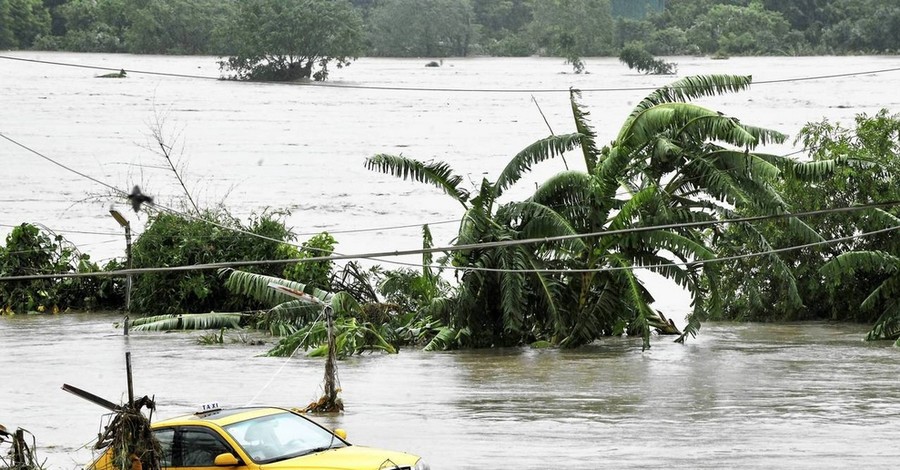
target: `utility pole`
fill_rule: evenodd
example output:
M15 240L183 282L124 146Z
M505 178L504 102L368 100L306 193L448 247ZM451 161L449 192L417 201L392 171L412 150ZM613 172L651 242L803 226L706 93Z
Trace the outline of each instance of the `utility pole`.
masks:
M133 269L132 254L132 243L130 222L124 218L121 213L114 209L110 209L110 213L115 220L125 229L126 249L126 266L129 271ZM132 274L128 273L126 276L126 312L130 312L132 281ZM126 315L125 326L125 335L128 335L128 319Z

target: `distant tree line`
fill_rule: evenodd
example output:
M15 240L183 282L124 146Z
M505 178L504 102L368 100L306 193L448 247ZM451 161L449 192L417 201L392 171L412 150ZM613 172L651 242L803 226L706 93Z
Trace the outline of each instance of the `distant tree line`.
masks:
M248 11L264 25L277 43L303 40L343 46L331 57L374 56L405 57L438 57L475 55L516 56L542 55L568 57L613 56L629 43L640 43L654 55L706 54L769 55L888 53L900 52L900 1L885 0L668 0L663 10L626 8L649 13L642 18L615 15L611 0L19 0L0 0L0 49L31 49L129 53L236 55L250 42L260 39L234 33L247 25ZM303 32L280 29L279 20L291 17L283 11L299 14L291 20L304 26ZM338 17L345 31L335 31L332 23Z

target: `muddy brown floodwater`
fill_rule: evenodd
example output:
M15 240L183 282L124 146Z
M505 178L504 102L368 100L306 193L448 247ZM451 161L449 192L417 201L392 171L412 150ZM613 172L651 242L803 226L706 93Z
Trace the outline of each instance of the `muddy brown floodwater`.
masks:
M409 451L424 456L435 469L543 468L895 468L900 456L898 417L900 413L900 351L886 343L861 342L863 327L812 323L787 325L706 324L698 338L680 346L664 338L655 340L650 351L641 352L640 340L610 339L574 351L517 349L432 353L404 349L397 355L365 355L340 362L338 370L347 412L317 419L325 426L347 428L352 443ZM0 317L0 423L30 429L38 438L39 452L53 469L76 469L92 458L88 447L99 429L104 410L59 389L65 382L119 402L126 395L125 352L132 351L136 395L156 395L159 418L193 411L199 404L217 400L222 405L270 404L301 407L316 398L321 391L323 360L297 356L289 360L259 356L268 348L229 341L219 346L199 346L196 333L135 333L125 338L114 324L120 316L67 314L61 315Z
M0 140L0 238L23 221L41 223L70 240L97 262L124 255L123 231L108 213L111 203L127 215L138 237L146 215L136 214L104 184L128 192L136 184L162 204L178 208L183 192L147 134L158 119L193 197L204 208L222 202L240 219L267 207L292 211L286 221L304 239L325 229L336 236L340 253L360 253L421 248L421 224L430 222L436 246L449 244L462 208L434 187L402 181L364 169L364 158L381 152L446 161L476 190L482 177L494 179L515 153L550 133L531 96L535 98L556 134L574 131L567 89L579 88L601 144L612 139L633 106L652 89L689 74L752 74L756 83L750 90L696 101L749 123L795 135L805 123L825 118L850 126L856 113L900 112L897 71L798 81L780 80L898 68L900 56L875 57L669 58L679 64L678 78L635 74L613 58L586 58L588 74L574 76L560 58L448 59L440 68L426 68L424 59L362 59L331 74L331 83L361 89L236 82L136 73L146 71L217 78L216 58L32 52L4 52L20 58L133 71L124 79L95 79L106 71L0 59L0 132L34 151ZM355 357L339 364L346 414L320 418L325 426L347 428L351 442L414 452L427 458L436 469L753 468L894 468L900 456L900 351L885 344L862 343L863 327L843 325L704 325L699 337L682 346L661 338L645 353L637 340L611 339L573 351L518 349L429 353L405 349L398 354ZM303 357L286 360L259 356L269 346L199 346L195 334L119 334L116 315L61 315L0 317L0 423L29 429L39 438L39 451L53 469L72 470L90 461L89 445L99 428L104 410L60 390L64 382L119 401L125 393L124 352L132 351L137 393L155 395L162 418L190 411L200 403L304 405L318 396L323 362ZM640 272L664 313L679 322L689 310L686 295L676 287ZM505 195L519 199L566 165L560 158L538 165ZM800 149L790 142L764 151L789 153ZM452 91L447 89L521 90L517 93ZM566 163L579 169L575 156Z

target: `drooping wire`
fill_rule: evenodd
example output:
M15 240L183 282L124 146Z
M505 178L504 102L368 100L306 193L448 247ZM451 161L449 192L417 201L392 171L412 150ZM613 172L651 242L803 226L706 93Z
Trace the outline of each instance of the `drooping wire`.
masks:
M325 88L389 91L430 92L499 93L568 93L571 89L513 89L491 88L479 89L428 87L414 87L362 85L316 82L292 82L291 86L299 86ZM0 55L0 59L36 63L50 65L93 69L107 71L124 71L128 73L195 79L218 80L227 80L219 77L116 68L59 62ZM900 67L894 67L866 71L819 75L755 81L753 85L778 84L782 83L841 78L854 76L879 74L900 71ZM578 88L582 92L611 92L652 91L658 89L658 85L638 87Z
M288 363L300 348L299 345L291 353L282 363L278 370L272 375L266 384L262 387L257 392L244 406L247 407L254 403L259 396L267 389L269 388L274 381L281 373ZM301 344L306 340L316 324L321 320L322 320L325 314L325 309L323 308L317 318L311 323L305 336L301 340L299 344Z
M900 201L887 202L793 213L784 213L737 218L648 226L598 232L516 240L507 240L439 247L346 255L335 255L295 259L240 261L212 263L158 268L141 268L92 273L70 273L48 276L12 276L0 277L0 281L82 277L108 277L147 273L204 270L253 266L359 259L375 260L386 257L467 251L478 249L546 243L581 238L588 238L682 228L692 228L724 224L752 222L792 217L797 218L878 208L900 205ZM624 269L640 269L657 267L655 265L643 266L638 265L619 268L609 268L545 270L539 269L522 270L445 266L436 266L436 268L463 271L538 272L576 273L581 272L600 272ZM900 227L893 227L854 236L760 252L740 256L746 257L766 255L783 251L799 249L819 244L832 243L894 230ZM695 261L684 264L704 264L716 261L716 259Z
M91 181L92 181L113 191L121 195L127 195L128 193L118 188L66 165L37 151L11 138L0 132L0 137L21 148L50 162L51 163Z
M303 245L258 234L238 228L222 224L202 217L177 210L158 203L154 203L153 207L157 208L169 213L188 219L207 223L223 229L266 240L281 243L303 249L304 248L313 251L326 251L315 247L304 247ZM121 195L127 195L127 192L91 176L63 164L54 159L43 154L34 149L11 138L0 132L0 136L6 140L25 150L69 171L98 184L108 188ZM388 229L392 227L383 227L371 229L358 229L340 232L345 233L369 231L379 231ZM391 260L383 260L373 259L373 261L383 262L393 264ZM399 226L398 228L407 228L411 226ZM447 221L440 221L437 223L450 223Z

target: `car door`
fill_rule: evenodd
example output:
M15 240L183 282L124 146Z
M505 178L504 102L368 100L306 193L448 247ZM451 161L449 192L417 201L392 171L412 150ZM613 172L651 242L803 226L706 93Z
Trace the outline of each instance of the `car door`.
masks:
M241 458L227 442L213 430L200 426L181 426L154 430L154 435L159 441L162 449L161 464L163 468L192 469L207 469L216 468L215 461L216 456L225 453L230 453L236 457ZM246 465L242 463L232 468L238 470L246 470Z

